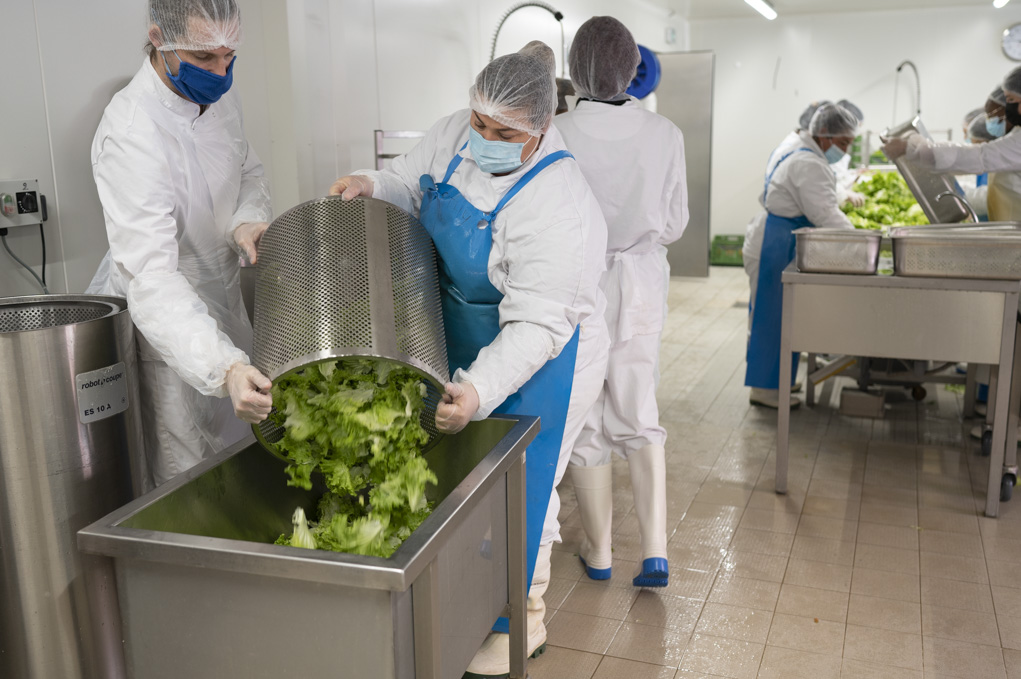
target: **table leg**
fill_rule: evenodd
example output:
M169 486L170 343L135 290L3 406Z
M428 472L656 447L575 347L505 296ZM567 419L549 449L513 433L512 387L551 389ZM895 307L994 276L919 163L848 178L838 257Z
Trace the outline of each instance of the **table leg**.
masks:
M1017 293L1005 295L1003 324L1001 333L1000 352L995 390L995 402L989 402L990 409L994 409L992 442L985 514L989 517L997 517L999 509L999 496L1005 452L1006 434L1009 416L1012 367L1014 355L1017 318ZM990 388L990 398L994 398L992 382Z
M806 372L805 388L806 400L805 402L807 407L813 407L815 404L815 385L811 377L817 367L816 354L809 352L808 357Z
M525 458L523 454L509 469L507 477L508 505L508 589L510 613L509 617L510 679L526 679L527 649L527 630L526 607L527 587L526 548L526 513Z
M975 402L977 391L977 382L976 375L977 365L973 363L968 363L967 368L965 386L965 390L963 400L963 416L967 419L975 416Z
M787 493L788 458L790 407L790 377L792 361L791 335L792 317L792 284L783 284L783 292L780 353L779 382L779 392L775 484L775 493L782 494Z

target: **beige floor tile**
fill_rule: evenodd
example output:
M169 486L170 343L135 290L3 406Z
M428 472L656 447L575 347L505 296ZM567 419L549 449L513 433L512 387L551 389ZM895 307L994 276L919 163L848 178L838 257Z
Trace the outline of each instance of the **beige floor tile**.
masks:
M922 631L921 622L921 609L919 604L889 599L852 594L848 602L847 621L848 625L872 627L906 633L920 635Z
M845 624L821 619L775 613L767 642L770 645L838 656L842 653Z
M922 605L922 623L924 635L994 646L999 646L1000 640L995 614L982 612Z
M684 521L716 525L728 525L732 527L736 527L744 510L740 507L697 501L696 499L689 507L684 516Z
M808 496L816 496L837 499L857 499L861 497L862 491L862 485L858 483L841 482L821 479L813 479L809 485L808 490Z
M781 588L775 612L796 616L815 618L843 623L847 620L848 602L848 593L784 584Z
M990 613L994 611L993 603L995 594L990 592L990 585L922 576L921 581L922 603L928 605L977 611ZM1020 598L1021 590L1016 590Z
M936 577L979 583L988 583L989 579L985 559L945 555L932 552L920 552L921 575L925 576Z
M674 679L729 679L718 675L712 675L701 672L691 671L679 669L674 676Z
M875 502L913 508L918 506L919 498L918 490L889 486L867 484L862 487L862 498L863 506Z
M1021 578L1018 577L1018 564L1006 561L987 560L986 563L989 584L996 586L1010 588L1021 588Z
M707 602L703 609L695 631L699 634L761 643L765 643L773 613L765 610Z
M919 538L918 529L907 526L898 526L868 522L860 522L857 537L857 543L917 550L919 545Z
M743 508L749 500L753 487L750 483L717 480L709 479L703 485L695 500L697 502L725 505Z
M578 582L575 580L561 578L551 577L547 590L543 597L548 609L558 609Z
M576 581L584 575L584 570L580 563L576 552L570 552L554 549L551 554L551 578L558 578L567 580Z
M844 657L842 665L840 679L923 679L923 673L920 671L865 662Z
M1008 561L1018 563L1021 559L1021 540L1005 539L999 537L992 539L986 537L983 541L986 557L991 560Z
M852 567L848 566L796 559L792 558L789 563L783 583L847 593L851 590Z
M797 515L801 513L804 507L805 499L804 495L791 491L782 495L768 490L756 490L752 493L745 511L753 509L789 513Z
M788 559L783 556L775 556L735 550L731 550L727 554L720 565L720 573L729 576L734 576L778 582L782 582Z
M739 527L783 533L795 533L798 527L799 513L777 512L769 510L746 508L741 520Z
M913 575L859 568L855 568L852 574L851 593L856 594L886 598L916 603L920 603L919 577Z
M1010 649L1004 649L1003 653L1006 669L1006 673L1007 679L1021 679L1021 651Z
M725 552L720 548L686 544L668 543L667 550L667 557L671 566L675 568L685 568L704 571L715 571L719 566ZM630 569L627 573L629 578L628 586L632 586L630 580L635 575Z
M605 656L591 679L673 679L675 675L675 668L669 667L607 656Z
M919 670L923 669L922 636L873 627L866 627L848 624L844 644L844 657L876 664Z
M855 546L855 541L844 541L801 535L796 535L791 552L791 557L810 561L817 561L846 566L852 566L854 562Z
M802 515L797 531L797 536L812 537L840 541L855 541L858 522L853 520L844 520L808 515Z
M739 527L735 532L731 544L732 549L778 556L788 556L794 539L794 534L772 532Z
M898 505L877 501L872 501L862 504L859 520L863 522L868 522L909 527L918 524L918 508L911 506Z
M695 634L689 643L679 669L689 672L702 673L735 679L755 679L761 661L764 645L737 640Z
M998 615L1003 615L1015 617L1021 617L1021 589L1017 589L999 586L993 586L991 590L996 613Z
M770 611L774 610L780 589L780 584L766 581L730 576L721 575L716 579L707 601L738 606L745 606Z
M1012 649L1021 651L1021 617L1004 615L997 615L996 617L1000 640L1000 643L1004 649Z
M552 645L590 653L604 654L612 641L614 636L623 623L619 621L578 614L560 610L553 618L547 627L548 643Z
M919 555L917 549L901 549L894 547L888 547L869 544L857 544L854 567L919 575Z
M857 520L860 512L860 500L856 498L850 499L841 499L809 495L805 500L802 514L820 516L843 520Z
M839 679L841 661L839 657L769 645L767 645L763 654L762 662L757 679Z
M671 567L668 586L662 589L663 593L668 595L699 599L705 599L708 595L716 578L716 570L706 571Z
M1006 677L1003 656L1000 648L933 637L923 636L924 667L927 678L931 673L964 679L1002 679Z
M679 664L689 641L690 634L658 627L625 622L617 632L605 655L640 662L676 668Z
M577 583L566 599L558 608L562 611L623 621L636 598L639 590L633 587L629 589L608 586L604 584L581 580Z
M726 550L731 543L736 527L722 524L715 524L683 520L668 540L668 548L677 545L685 545L693 547L700 547Z
M981 537L977 534L972 534L931 530L922 530L919 536L920 541L919 546L921 551L935 552L955 556L973 557L982 553L983 546Z
M527 673L534 679L591 679L603 660L601 655L548 645L546 652L537 658L528 660Z
M704 600L666 595L656 590L645 588L640 591L626 618L627 622L660 627L689 635L693 631L704 604Z
M933 530L959 533L980 534L977 516L973 513L958 512L931 508L919 508L918 513L918 525L924 530Z

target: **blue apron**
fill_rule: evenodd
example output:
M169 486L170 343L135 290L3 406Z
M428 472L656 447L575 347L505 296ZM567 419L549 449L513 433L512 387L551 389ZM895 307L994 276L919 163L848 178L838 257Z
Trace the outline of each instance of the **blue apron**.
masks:
M531 180L546 167L563 158L574 158L568 151L558 151L542 159L507 192L491 212L486 213L473 206L449 181L463 158L455 153L440 184L436 184L429 174L422 175L420 182L423 194L419 219L433 240L440 262L440 289L449 365L451 376L458 368L467 369L482 349L493 342L500 330L499 304L503 296L488 279L488 264L492 243L491 225L498 212ZM530 587L554 480L564 432L577 354L578 332L577 327L572 338L557 357L547 362L530 380L495 409L494 413L535 415L540 417L541 430L526 450L527 583ZM508 619L500 617L493 629L499 632L508 632Z
M794 258L796 241L793 231L798 228L814 226L805 216L789 218L767 213L758 276L758 285L755 303L752 313L751 333L746 356L747 365L745 386L765 389L779 389L779 379L782 303L781 273ZM773 175L778 167L795 152L814 152L806 146L787 153L780 159L766 178L763 199L763 204ZM793 353L790 379L792 384L797 373L799 354Z

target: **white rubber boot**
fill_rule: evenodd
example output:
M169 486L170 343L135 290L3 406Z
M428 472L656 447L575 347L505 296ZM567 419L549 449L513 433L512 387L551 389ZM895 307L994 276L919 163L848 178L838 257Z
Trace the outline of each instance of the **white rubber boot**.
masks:
M595 580L608 580L612 573L612 473L611 464L589 467L570 464L571 474L585 536L579 551L579 556L589 578Z
M667 587L669 573L667 555L665 480L665 448L659 445L649 444L629 455L628 460L636 513L639 523L642 548L642 561L639 572L633 579L633 585L641 587Z
M527 650L529 658L535 658L545 652L547 635L544 620L546 608L543 596L549 584L552 544L540 545L531 584L526 602L527 628ZM461 679L503 679L509 677L510 667L509 634L492 632L486 638Z

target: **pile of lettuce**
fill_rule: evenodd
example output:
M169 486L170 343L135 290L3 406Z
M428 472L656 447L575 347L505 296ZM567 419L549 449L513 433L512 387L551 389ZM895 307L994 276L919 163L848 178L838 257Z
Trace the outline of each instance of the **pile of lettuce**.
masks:
M846 203L840 208L856 228L863 229L880 230L884 227L927 224L928 220L901 175L893 170L885 172L875 172L869 177L858 182L853 189L865 195L865 204L859 208Z
M303 511L293 516L294 534L277 539L280 544L386 557L390 556L429 514L430 508L425 496L425 484L438 481L419 452L430 437L420 424L426 389L421 377L412 371L389 361L366 359L349 359L322 363L282 377L273 385L272 394L276 409L269 418L284 429L284 436L276 445L277 451L287 458L288 485L311 490L313 470L321 471L327 490L318 505L318 521L306 525Z

